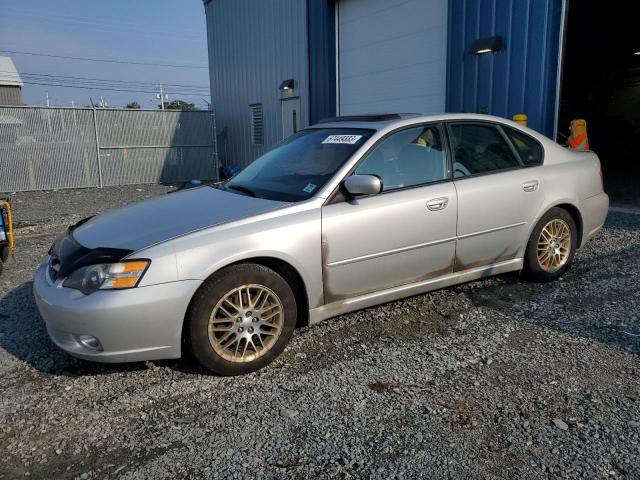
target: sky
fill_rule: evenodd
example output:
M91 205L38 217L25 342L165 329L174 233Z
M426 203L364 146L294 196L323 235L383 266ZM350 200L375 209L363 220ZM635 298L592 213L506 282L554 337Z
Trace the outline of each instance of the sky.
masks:
M205 109L209 100L209 86L205 15L202 0L0 0L0 56L11 57L25 83L22 93L24 103L28 105L45 105L47 91L51 106L82 106L100 102L101 95L109 107L121 107L132 101L137 101L143 108L156 109L159 101L155 98L161 82L170 100L182 99ZM124 63L108 63L29 55L27 53L153 64L153 66ZM160 66L156 64L174 65L178 67Z

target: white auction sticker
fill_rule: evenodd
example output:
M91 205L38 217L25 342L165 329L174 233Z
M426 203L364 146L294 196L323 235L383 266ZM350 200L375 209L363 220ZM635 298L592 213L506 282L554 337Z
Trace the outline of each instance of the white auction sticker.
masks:
M302 190L307 193L311 193L316 189L317 185L310 183Z
M348 144L352 145L358 142L362 137L362 135L330 135L321 143L326 144Z

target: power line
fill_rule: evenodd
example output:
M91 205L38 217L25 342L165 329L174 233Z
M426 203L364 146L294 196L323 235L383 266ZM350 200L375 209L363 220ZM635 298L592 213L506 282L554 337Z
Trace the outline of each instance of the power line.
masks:
M141 82L110 79L105 79L85 77L45 74L24 72L17 74L13 71L0 70L0 73L4 73L7 78L11 77L16 80L24 78L33 80L48 81L59 81L72 83L91 84L111 86L146 87L156 87L156 82ZM189 84L171 83L162 83L166 86L185 88L191 90L201 90L208 91L210 87Z
M81 57L67 56L50 54L30 52L7 50L0 50L1 53L8 53L20 55L27 55L63 59L83 61L120 64L124 64L159 67L181 68L202 69L208 69L208 66L199 66L179 64L150 63L146 62L138 62L119 60L97 59L98 58Z
M76 85L57 83L50 83L27 81L23 81L24 84L56 87L84 89L89 90L126 92L137 93L148 93L153 94L158 93L154 90L147 90L125 89L110 88L97 86ZM189 92L171 92L172 95L193 96L203 96L201 95L210 96L206 94Z

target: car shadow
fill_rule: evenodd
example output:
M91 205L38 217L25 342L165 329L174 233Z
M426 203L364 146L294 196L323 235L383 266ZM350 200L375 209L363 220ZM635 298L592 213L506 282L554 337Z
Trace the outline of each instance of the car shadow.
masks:
M504 317L524 321L530 324L566 333L576 337L587 338L629 353L640 355L640 316L633 309L633 299L640 290L637 286L636 272L624 272L621 263L631 261L636 263L640 255L640 244L607 254L579 258L560 279L547 283L534 282L517 273L505 274L490 280L478 288L470 288L464 284L453 288L463 292L474 306L496 311Z
M26 282L8 293L0 299L0 348L16 358L28 364L33 368L43 373L73 377L103 375L144 370L158 366L165 366L186 373L203 375L209 372L201 368L188 354L178 360L166 360L150 362L136 362L120 364L103 364L76 359L60 349L50 340L44 323L37 309L32 290L33 282Z
M610 210L605 223L606 227L624 231L636 231L640 230L640 214L616 210ZM640 209L640 205L634 204L632 205L628 205L612 206L615 208L621 207L627 209L637 210Z

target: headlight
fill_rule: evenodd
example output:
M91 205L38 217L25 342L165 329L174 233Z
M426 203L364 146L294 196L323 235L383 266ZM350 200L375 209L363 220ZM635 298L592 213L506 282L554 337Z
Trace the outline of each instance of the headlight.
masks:
M66 287L76 289L87 295L101 289L105 290L112 289L124 289L136 287L142 278L150 263L150 260L131 260L117 263L107 264L99 264L83 267L75 271L64 281L63 286Z

